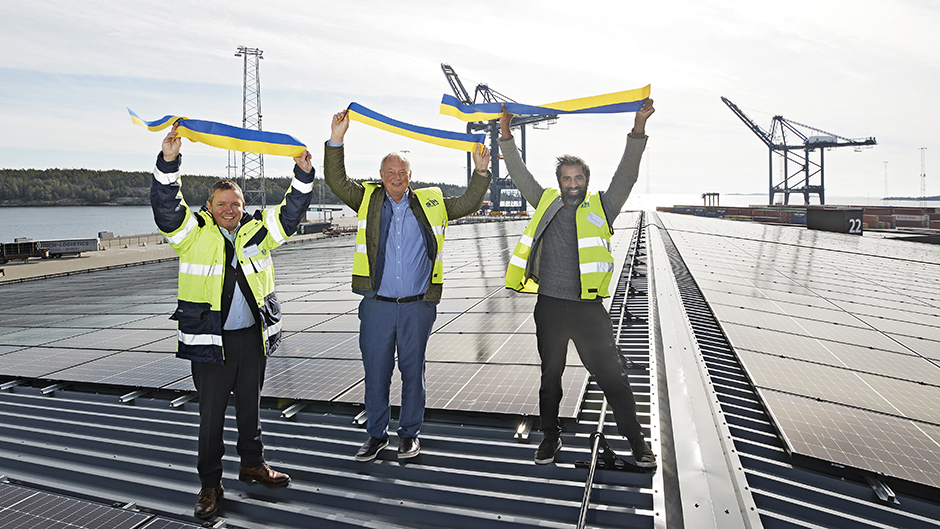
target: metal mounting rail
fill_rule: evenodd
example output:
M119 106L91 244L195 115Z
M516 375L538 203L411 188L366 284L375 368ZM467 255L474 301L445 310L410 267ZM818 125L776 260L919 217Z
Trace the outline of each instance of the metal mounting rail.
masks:
M637 220L632 238L614 296L615 301L622 296L621 303L616 315L616 331L615 342L619 345L622 326L625 314L629 314L626 307L626 300L631 291L630 284L634 276L639 244L641 237L644 213L641 212ZM577 529L585 529L590 504L590 500L598 458L598 453L603 435L592 435L591 457L577 525ZM602 401L596 432L599 434L603 433L608 406L606 394ZM614 312L613 302L610 310Z

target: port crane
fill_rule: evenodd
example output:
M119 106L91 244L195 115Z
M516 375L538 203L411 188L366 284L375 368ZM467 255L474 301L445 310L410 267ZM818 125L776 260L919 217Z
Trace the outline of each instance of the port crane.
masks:
M825 204L824 169L824 151L831 148L851 146L857 151L877 144L876 139L872 137L861 139L850 139L784 118L779 115L773 117L769 133L755 123L738 107L724 96L720 99L769 147L769 205L773 205L776 193L783 194L783 204L789 204L790 194L803 194L805 204L809 204L811 195L818 194L820 205ZM774 184L773 165L775 153L783 158L782 177L780 182ZM811 157L818 152L818 162ZM796 166L791 171L791 165Z
M498 120L476 122L468 122L467 133L483 132L487 134L490 147L492 180L490 187L490 200L493 212L512 213L527 211L525 201L507 174L502 176L499 170L499 151L498 138L500 133ZM486 83L477 84L472 99L451 65L442 63L441 67L456 98L463 104L472 105L478 103L477 99L481 97L480 103L517 103L514 100L490 88ZM526 146L525 125L548 127L556 122L558 114L550 115L514 115L510 127L519 130L520 150L523 162L526 158ZM473 169L471 154L467 152L467 182L469 182Z

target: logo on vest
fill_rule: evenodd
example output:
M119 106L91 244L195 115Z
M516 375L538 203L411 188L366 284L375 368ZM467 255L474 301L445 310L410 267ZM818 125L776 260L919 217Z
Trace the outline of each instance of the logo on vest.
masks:
M590 207L590 202L586 200L581 203L580 208L586 208Z
M437 199L431 198L424 204L428 207L434 207L439 205L439 201Z

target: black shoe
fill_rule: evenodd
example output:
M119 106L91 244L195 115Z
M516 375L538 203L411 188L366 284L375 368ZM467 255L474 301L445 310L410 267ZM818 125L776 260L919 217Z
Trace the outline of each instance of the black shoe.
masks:
M356 461L365 462L375 459L379 452L388 445L388 438L382 439L375 438L370 436L368 440L360 447L355 456Z
M636 465L643 468L653 468L657 467L657 458L644 438L638 438L640 439L630 441L631 446Z
M218 509L218 504L223 495L223 488L220 482L219 486L201 489L194 509L194 516L201 519L206 519L215 515Z
M401 438L398 450L398 459L407 459L412 458L418 455L420 451L420 442L418 438Z
M555 456L562 446L562 442L560 438L553 438L545 437L535 452L534 460L536 464L542 465L551 464L554 460Z

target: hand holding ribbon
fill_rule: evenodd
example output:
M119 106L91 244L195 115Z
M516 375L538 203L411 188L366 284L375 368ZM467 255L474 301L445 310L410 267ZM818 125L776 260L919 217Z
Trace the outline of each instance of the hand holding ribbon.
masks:
M504 109L513 114L541 115L589 113L610 113L633 112L640 110L650 94L652 88L648 85L643 88L534 106L511 102L501 103L485 103L470 105L463 104L453 96L444 94L439 113L452 116L467 122L487 121L500 118Z
M298 157L304 153L306 146L292 136L285 134L241 128L210 121L195 120L175 115L168 115L158 120L148 122L143 120L128 108L132 121L152 131L159 131L174 125L177 136L219 148L236 151L294 157ZM176 153L180 152L177 146Z

